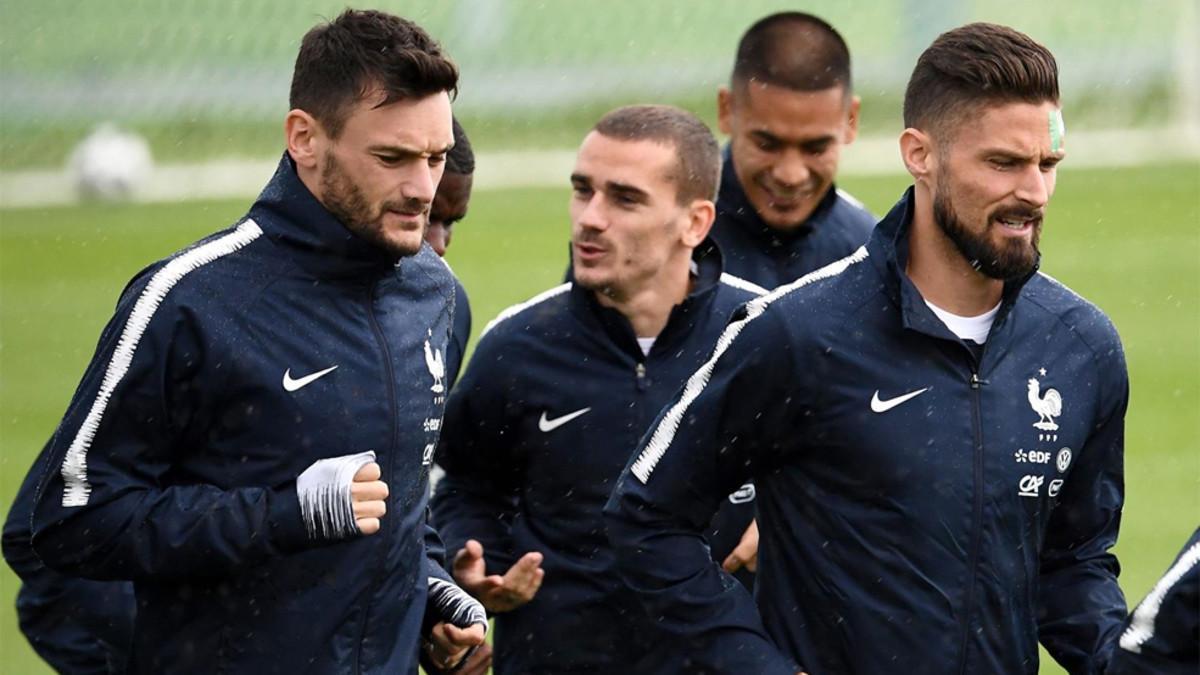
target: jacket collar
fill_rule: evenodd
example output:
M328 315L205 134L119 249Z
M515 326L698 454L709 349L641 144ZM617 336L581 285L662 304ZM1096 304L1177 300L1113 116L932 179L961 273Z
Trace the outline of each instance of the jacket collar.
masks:
M723 164L717 206L719 215L732 220L749 236L761 245L766 250L804 238L813 233L815 224L833 207L837 200L836 185L831 186L805 222L795 229L785 230L773 228L764 221L750 202L736 174L730 147L728 144L723 151Z
M351 232L320 203L299 178L293 159L285 151L275 173L251 208L249 214L275 243L292 253L297 263L318 278L371 278L397 264L395 257Z
M693 251L693 286L686 298L679 304L673 307L663 330L656 339L655 349L662 345L672 345L685 339L704 315L718 288L723 270L722 254L713 239L707 239ZM597 300L595 292L574 283L573 270L568 270L572 284L570 302L571 309L586 322L595 321L613 344L622 351L634 356L638 362L645 360L633 329L626 317L615 309L603 305Z
M867 245L869 257L882 278L884 292L900 309L904 327L933 336L956 341L960 341L929 309L920 293L905 272L909 255L909 242L914 204L914 188L910 186L891 210L876 226ZM992 334L996 333L1003 324L1026 283L1038 271L1036 263L1034 269L1022 278L1006 282L1002 294L1001 305L993 323Z

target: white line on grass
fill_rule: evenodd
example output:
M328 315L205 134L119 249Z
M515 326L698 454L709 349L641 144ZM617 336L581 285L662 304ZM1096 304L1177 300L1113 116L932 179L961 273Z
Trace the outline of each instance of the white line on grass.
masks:
M198 163L157 165L145 183L131 197L137 202L171 202L192 200L255 197L278 165L275 159L224 158ZM1125 167L1161 164L1172 160L1200 160L1200 137L1191 130L1157 129L1090 131L1068 133L1065 144L1068 155L1064 168ZM567 187L575 156L575 149L560 150L483 152L478 157L474 184L477 191L535 187ZM0 172L0 208L27 207L72 204L79 200L67 169ZM897 138L889 137L861 138L843 151L841 170L842 175L894 175L902 172Z

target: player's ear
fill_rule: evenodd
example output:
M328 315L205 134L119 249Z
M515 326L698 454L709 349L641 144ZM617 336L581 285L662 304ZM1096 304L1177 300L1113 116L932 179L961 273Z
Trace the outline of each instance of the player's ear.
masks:
M689 247L694 248L700 245L707 236L715 219L715 205L711 200L701 199L695 199L688 207L688 220L682 235L682 242Z
M727 136L732 135L732 128L731 124L733 112L733 94L729 88L725 87L721 87L718 92L717 111L718 109L718 126L720 131Z
M849 108L843 140L843 144L850 144L856 139L858 131L860 107L861 101L860 97L856 95L851 95L848 106Z
M285 118L285 137L289 154L299 167L309 170L316 169L321 153L320 145L323 134L319 124L309 113L300 109L292 109Z
M932 140L928 134L918 129L910 127L904 130L899 140L901 154L905 167L916 182L922 182L928 180L936 167L936 154L932 145Z

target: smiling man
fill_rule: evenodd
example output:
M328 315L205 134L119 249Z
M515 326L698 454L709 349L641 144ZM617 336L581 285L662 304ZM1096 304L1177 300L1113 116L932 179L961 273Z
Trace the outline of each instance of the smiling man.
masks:
M721 255L706 237L712 222L720 163L718 146L710 131L690 113L666 106L635 106L616 110L602 118L582 142L571 178L572 280L502 312L486 329L462 380L450 397L438 461L447 470L434 499L434 512L449 551L458 551L452 568L457 581L497 614L494 645L496 673L661 673L686 671L687 650L663 640L616 575L600 512L628 456L660 409L706 356L731 312L762 290L722 272Z
M748 29L739 43L730 84L718 93L719 129L731 138L726 150L716 219L712 234L726 257L729 271L766 288L776 288L851 253L866 241L875 220L856 199L837 189L834 183L843 147L853 141L857 133L860 100L852 92L850 51L838 32L824 20L802 12L784 12L765 17Z
M860 101L853 93L850 51L840 34L824 20L806 13L789 11L766 16L748 29L738 44L730 85L718 92L718 118L721 131L731 137L725 152L716 218L711 234L725 257L727 270L769 290L788 283L850 254L866 241L876 220L857 200L834 185L842 150L857 134ZM757 558L757 527L752 523L754 486L747 482L732 497L742 507L722 510L708 536L716 549L732 551L723 562L747 587L752 587Z
M484 642L484 609L456 586L426 550L426 478L444 406L443 359L450 330L453 277L422 238L447 151L452 147L450 97L457 85L457 69L419 25L381 12L349 10L305 35L297 58L285 126L286 151L275 174L244 219L150 267L130 281L57 431L33 470L31 537L6 530L5 555L29 542L38 559L58 572L97 580L132 580L138 608L127 669L136 673L416 672L419 644L434 667L453 668L470 648Z
M850 256L752 302L730 322L712 354L653 425L605 509L621 573L669 635L696 644L696 659L716 672L795 673L799 665L815 673L1037 673L1039 640L1070 673L1103 673L1126 611L1113 554L1123 501L1124 418L1129 389L1121 342L1103 312L1039 271L1039 237L1065 149L1056 64L1048 49L1009 27L973 23L943 34L921 55L906 90L901 155L915 184L875 229L869 242ZM701 532L724 495L749 477L755 479L761 536L755 604L709 560Z

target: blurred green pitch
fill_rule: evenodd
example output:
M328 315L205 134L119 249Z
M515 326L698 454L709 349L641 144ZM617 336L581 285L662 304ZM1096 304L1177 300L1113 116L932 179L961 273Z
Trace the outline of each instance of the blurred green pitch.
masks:
M1127 501L1119 552L1123 565L1122 583L1131 604L1139 600L1161 575L1200 517L1200 164L1116 170L1072 170L1068 161L1062 170L1043 236L1044 270L1106 310L1122 335L1131 372L1132 396L1127 425ZM143 266L238 218L249 204L243 201L156 205L0 210L0 513L5 513L30 463L59 420L126 281ZM466 221L458 225L448 258L471 295L476 335L498 311L560 281L566 258L569 232L566 210L569 191L561 189L478 192ZM18 581L5 565L0 571L0 660L6 673L49 673L18 632L13 604ZM885 213L907 184L906 177L849 178L842 184L878 214ZM1043 672L1062 672L1043 654Z

